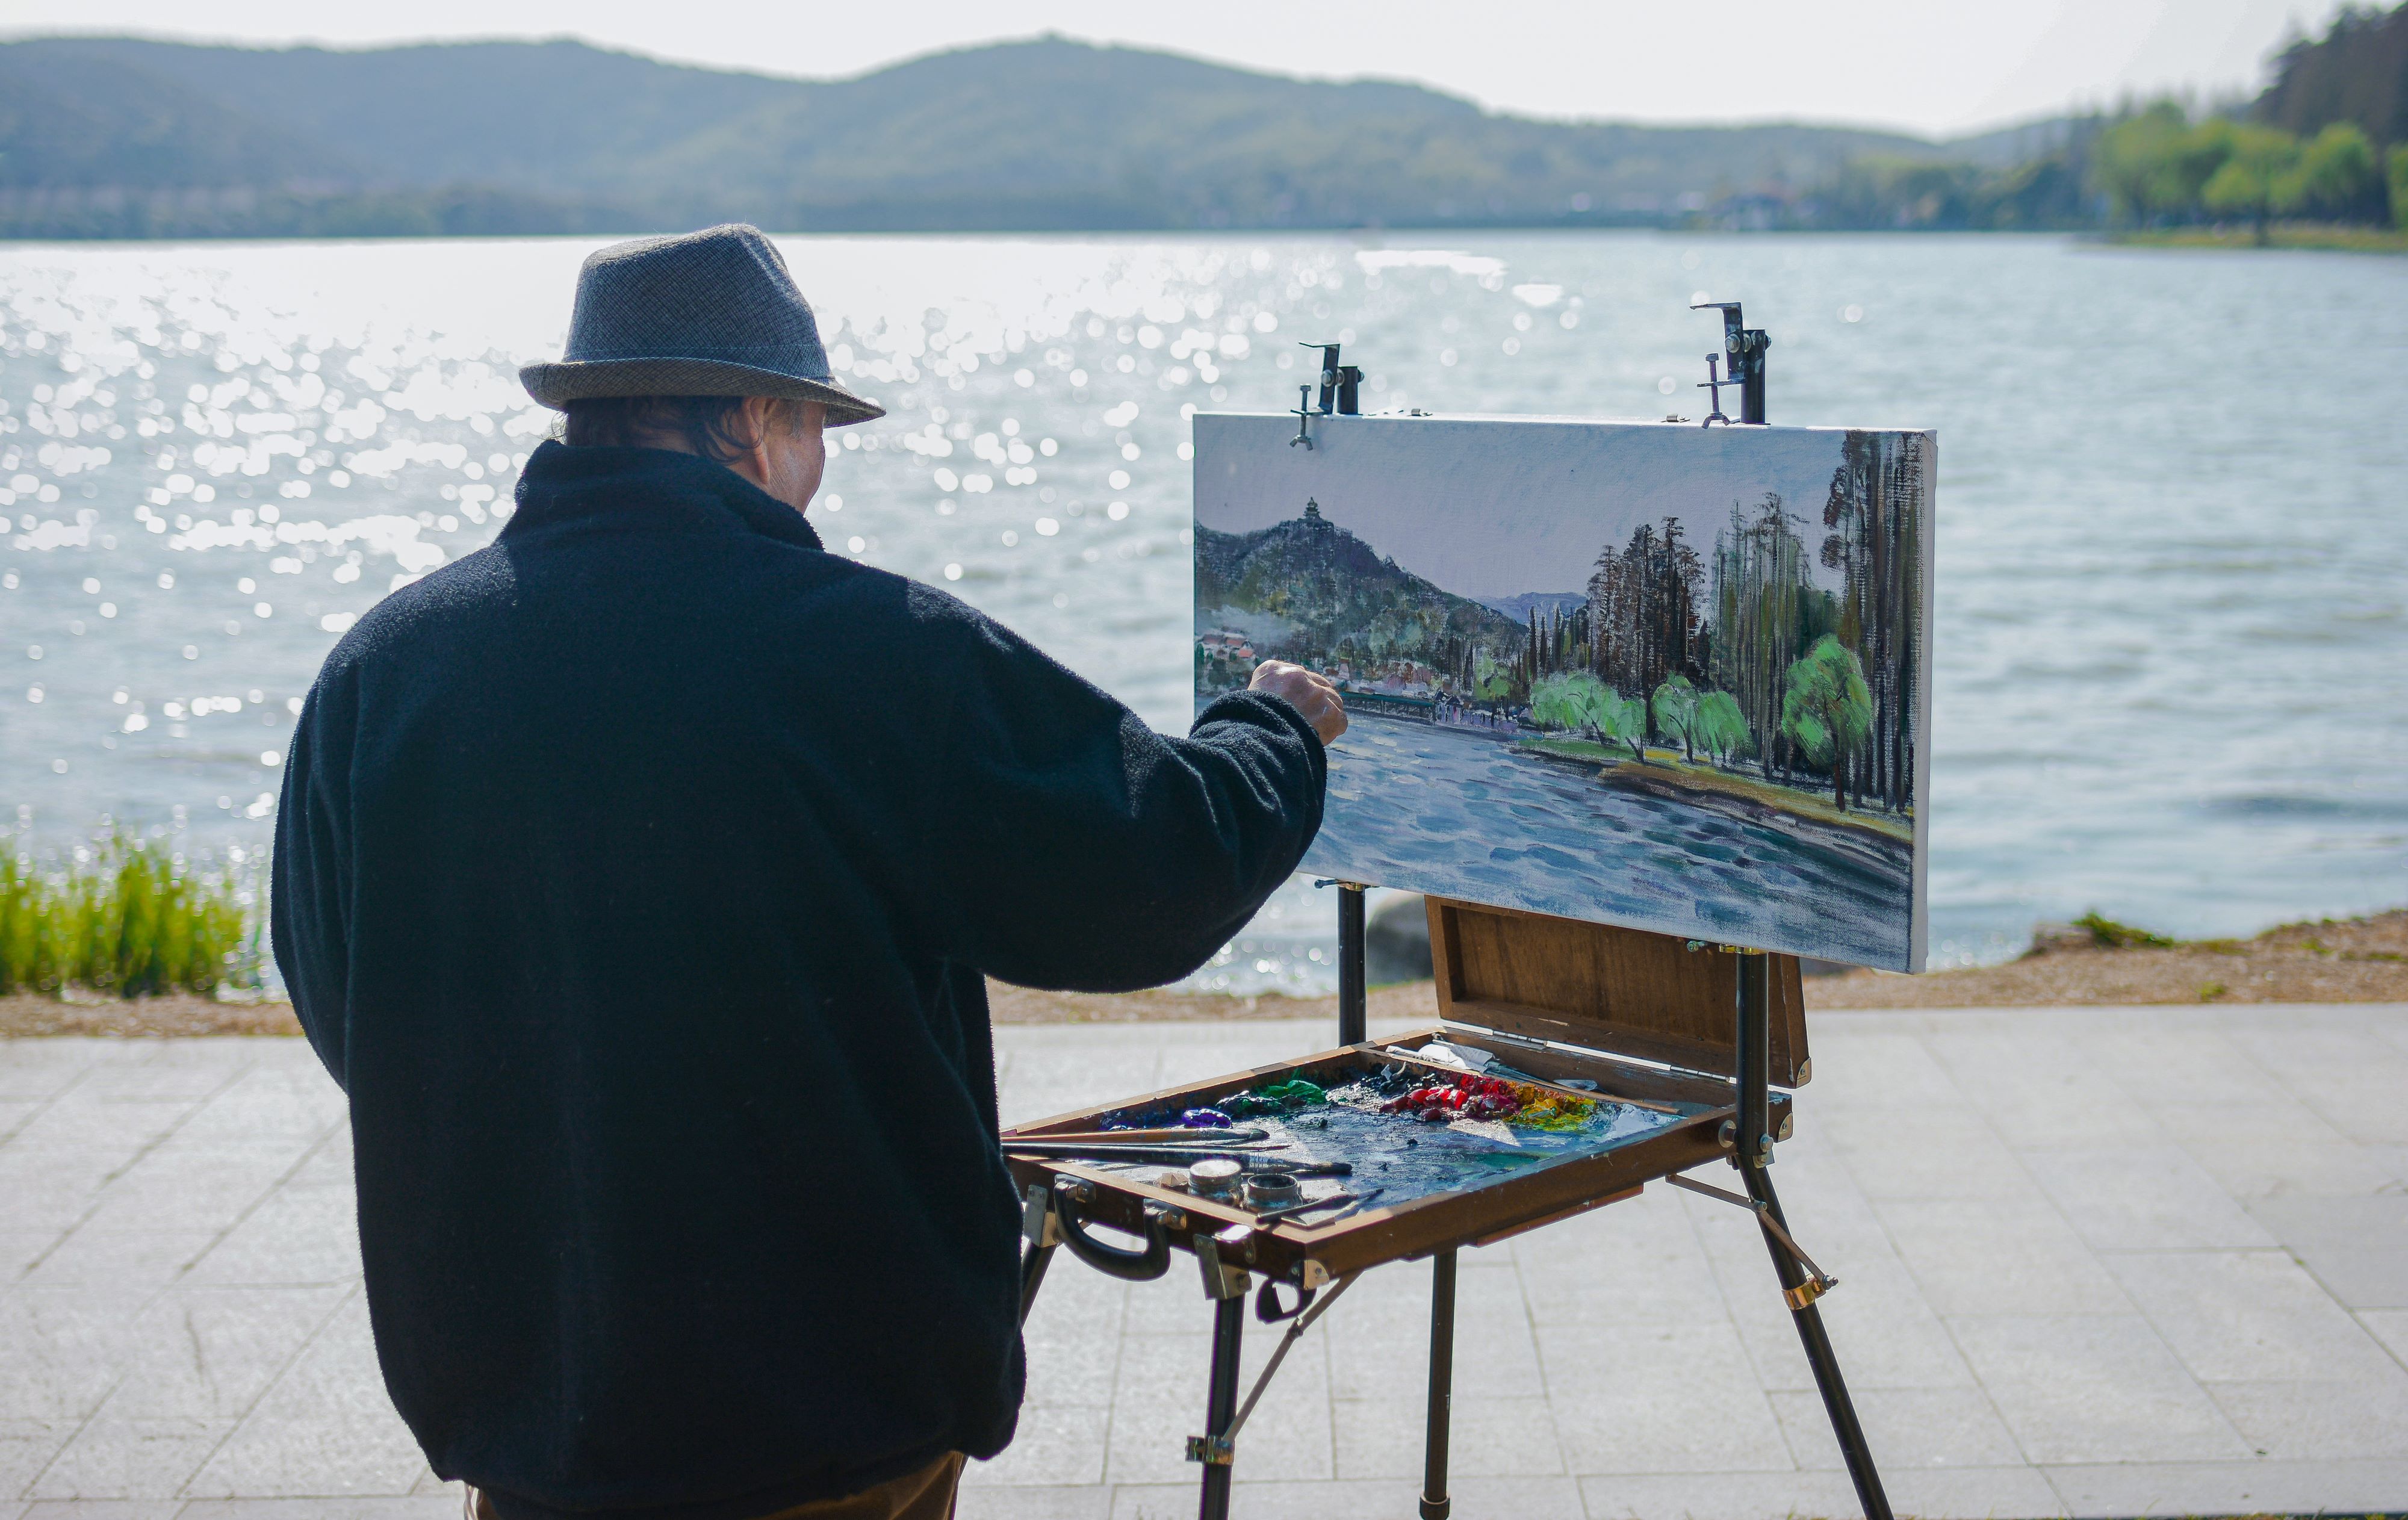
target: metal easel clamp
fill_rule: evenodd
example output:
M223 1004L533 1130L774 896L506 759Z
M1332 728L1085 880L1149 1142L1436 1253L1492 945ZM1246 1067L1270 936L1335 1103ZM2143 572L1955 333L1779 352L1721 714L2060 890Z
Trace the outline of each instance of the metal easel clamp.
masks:
M1745 327L1741 302L1692 302L1690 309L1712 309L1720 312L1725 324L1724 354L1709 357L1710 380L1699 387L1714 391L1714 410L1702 426L1720 419L1727 425L1733 421L1720 412L1719 391L1722 386L1737 386L1742 395L1740 423L1759 425L1766 423L1766 353L1771 343L1766 330ZM1728 367L1718 379L1713 377L1713 360L1727 359Z
M1026 1191L1022 1227L1023 1235L1034 1248L1049 1248L1060 1245L1062 1239L1059 1224L1053 1206L1052 1189L1042 1185L1031 1185Z
M1225 1258L1225 1252L1233 1255L1251 1240L1251 1232L1245 1226L1231 1226L1215 1234L1197 1234L1191 1239L1208 1298L1217 1300L1244 1297L1251 1285L1251 1276L1244 1267Z
M1840 1284L1838 1279L1824 1272L1800 1247L1766 1203L1708 1185L1674 1173L1665 1180L1676 1187L1747 1210L1756 1215L1760 1226L1776 1240L1807 1274L1807 1280L1797 1287L1784 1289L1784 1296L1793 1312L1802 1310Z
M1185 1444L1185 1461L1226 1468L1234 1463L1235 1439L1229 1436L1188 1436Z
M1257 1319L1267 1326L1296 1318L1310 1309L1317 1294L1317 1288L1298 1284L1297 1301L1292 1308L1283 1309L1280 1304L1277 1282L1267 1275L1255 1298L1254 1312Z

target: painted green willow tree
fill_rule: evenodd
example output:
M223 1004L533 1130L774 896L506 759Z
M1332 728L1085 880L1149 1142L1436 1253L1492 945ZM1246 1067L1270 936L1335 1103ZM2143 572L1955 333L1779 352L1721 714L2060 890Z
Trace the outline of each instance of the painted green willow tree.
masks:
M1748 724L1735 699L1727 692L1707 691L1699 698L1694 727L1696 739L1718 764L1726 765L1745 753L1749 743Z
M1540 726L1587 734L1602 743L1627 744L1635 760L1643 761L1648 722L1646 705L1636 698L1625 698L1597 676L1584 670L1544 675L1531 689L1530 716Z
M1787 669L1782 710L1782 731L1813 764L1829 768L1837 806L1843 812L1847 807L1846 781L1850 758L1872 731L1873 703L1857 657L1834 636L1826 635Z
M1685 676L1675 674L1666 679L1656 690L1650 700L1650 712L1656 733L1682 743L1685 759L1695 762L1699 712L1698 695L1694 685Z
M1591 725L1591 715L1604 693L1602 682L1584 671L1544 676L1530 688L1530 712L1532 720L1542 727L1579 731Z

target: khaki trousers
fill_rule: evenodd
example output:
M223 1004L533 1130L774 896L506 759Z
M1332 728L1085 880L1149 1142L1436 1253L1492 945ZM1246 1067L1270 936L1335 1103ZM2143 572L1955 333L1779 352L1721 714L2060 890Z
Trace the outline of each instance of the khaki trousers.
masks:
M946 1455L925 1468L852 1496L803 1504L761 1516L757 1520L953 1520L964 1456L957 1453ZM490 1499L472 1487L467 1490L465 1520L499 1520Z

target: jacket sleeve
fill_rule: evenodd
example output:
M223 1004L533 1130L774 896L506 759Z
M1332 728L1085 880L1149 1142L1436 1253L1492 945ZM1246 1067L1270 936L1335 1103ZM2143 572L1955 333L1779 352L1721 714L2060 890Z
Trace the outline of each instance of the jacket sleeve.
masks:
M338 1084L347 1087L350 864L345 855L339 781L347 768L342 753L328 754L324 681L306 699L285 763L272 863L270 921L275 959L296 1014L317 1055Z
M1124 991L1159 984L1193 971L1232 937L1295 868L1320 826L1326 761L1319 737L1291 705L1262 694L1236 694L1212 703L1183 739L1158 734L1120 703L991 621L930 590L917 609L945 643L953 693L925 799L935 915L947 956L1012 983L1063 990Z

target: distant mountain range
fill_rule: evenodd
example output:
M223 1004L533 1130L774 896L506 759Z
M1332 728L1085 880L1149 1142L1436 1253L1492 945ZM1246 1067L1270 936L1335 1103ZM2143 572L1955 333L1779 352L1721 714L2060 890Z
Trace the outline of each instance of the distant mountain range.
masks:
M1584 592L1526 593L1511 596L1479 598L1482 604L1518 623L1526 623L1534 611L1542 622L1550 615L1569 612L1573 608L1584 604L1589 599Z
M1132 229L1660 224L1754 185L1820 183L1856 159L2011 163L2035 128L1940 144L1897 134L1814 126L1662 127L1516 119L1417 85L1305 82L1154 52L1045 38L932 55L846 80L806 81L670 65L570 42L435 45L358 51L210 47L122 38L51 38L0 44L0 237L64 237L644 232L742 219L780 231Z

